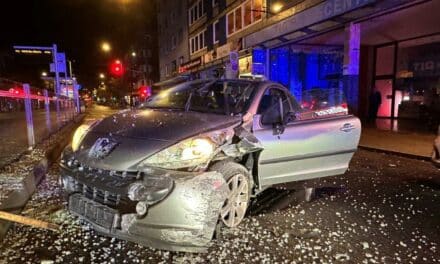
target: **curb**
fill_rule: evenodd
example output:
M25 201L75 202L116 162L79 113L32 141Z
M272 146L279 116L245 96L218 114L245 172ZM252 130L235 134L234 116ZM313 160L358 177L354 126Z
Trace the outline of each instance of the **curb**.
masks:
M426 156L422 156L413 154L405 153L396 151L388 150L377 148L372 147L364 146L359 145L358 148L361 149L374 152L383 153L389 154L406 158L421 160L427 161L431 161L431 158Z
M74 119L73 123L61 129L58 133L65 131L69 136L65 137L47 150L45 154L45 158L35 164L32 171L22 180L22 189L14 190L0 206L0 210L12 213L20 213L23 208L36 190L38 185L46 174L51 164L53 164L59 156L64 148L70 141L71 135L85 117L85 115L83 114ZM0 220L0 241L2 241L6 234L9 228L14 223L4 220Z

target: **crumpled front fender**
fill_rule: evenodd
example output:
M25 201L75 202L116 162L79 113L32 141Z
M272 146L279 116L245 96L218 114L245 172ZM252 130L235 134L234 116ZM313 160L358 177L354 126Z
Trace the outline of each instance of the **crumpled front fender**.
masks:
M229 190L222 174L213 171L209 171L194 176L174 177L175 183L174 188L167 198L159 203L149 208L147 215L143 218L138 218L134 215L123 215L121 226L130 235L144 238L147 240L152 239L171 246L174 251L180 248L186 251L200 251L198 250L188 250L188 247L207 247L213 236L214 231L219 218L219 212L224 202L228 195ZM156 247L168 249L171 248L158 245Z

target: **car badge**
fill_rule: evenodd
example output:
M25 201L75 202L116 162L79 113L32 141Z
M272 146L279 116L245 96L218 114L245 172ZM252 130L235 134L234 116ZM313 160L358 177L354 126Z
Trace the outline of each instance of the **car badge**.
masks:
M107 138L98 138L89 151L89 157L96 158L103 158L109 155L117 145L118 143L115 141L111 139Z

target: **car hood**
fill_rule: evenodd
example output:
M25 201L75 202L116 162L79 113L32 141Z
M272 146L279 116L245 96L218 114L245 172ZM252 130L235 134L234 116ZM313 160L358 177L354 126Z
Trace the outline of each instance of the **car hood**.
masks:
M143 160L159 151L168 147L184 139L211 131L230 126L237 125L241 122L241 116L229 116L195 112L188 112L165 110L157 110L148 109L144 110L123 111L106 118L93 127L86 135L81 144L80 149L76 154L77 159L83 164L91 167L109 170L136 170L136 165ZM92 154L94 144L101 139L105 139L111 142L113 146L108 154L100 155L97 156Z

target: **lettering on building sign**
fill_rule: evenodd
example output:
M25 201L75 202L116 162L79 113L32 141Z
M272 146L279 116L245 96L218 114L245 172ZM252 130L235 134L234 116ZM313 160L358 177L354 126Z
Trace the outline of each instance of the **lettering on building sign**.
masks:
M419 75L421 74L426 75L432 74L436 74L440 72L440 61L433 60L429 60L429 59L425 61L416 61L412 63L412 68L415 73Z
M228 43L226 44L221 46L217 48L216 52L217 54L217 58L220 58L228 56L231 50L230 43Z
M333 0L331 1L327 1L324 3L323 10L323 16L327 18L328 17L330 17L341 14L349 10L360 7L369 3L371 3L375 1L373 0Z
M197 67L201 65L201 57L197 57L199 58L190 61L181 65L179 68L179 73L182 73Z

